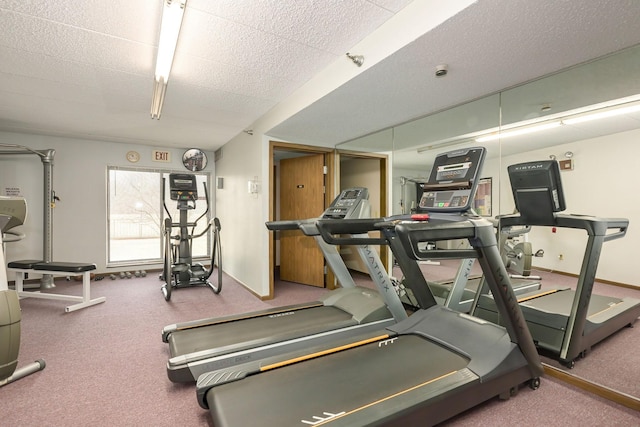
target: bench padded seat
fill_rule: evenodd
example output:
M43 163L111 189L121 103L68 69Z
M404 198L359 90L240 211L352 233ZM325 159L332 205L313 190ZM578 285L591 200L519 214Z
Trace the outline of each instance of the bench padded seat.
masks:
M77 263L67 262L44 262L41 260L21 260L19 261L13 261L8 264L8 268L23 269L28 269L46 271L66 272L73 273L80 273L97 269L96 264Z
M41 263L43 263L43 260L21 260L19 261L13 261L8 263L8 267L10 268L23 269L32 269L34 265Z
M61 272L65 272L80 273L93 270L97 268L96 264L77 263L67 262L39 262L41 263L34 264L32 268L34 270L57 271Z
M90 292L91 271L96 270L98 266L94 263L52 262L44 262L41 260L21 260L8 263L8 268L16 272L15 279L15 288L17 293L20 298L37 298L72 301L77 302L76 304L65 307L66 312L73 311L104 302L107 297L102 297L91 299ZM33 272L44 275L59 276L82 275L82 296L57 293L44 292L43 289L35 292L24 291L24 282L28 274Z

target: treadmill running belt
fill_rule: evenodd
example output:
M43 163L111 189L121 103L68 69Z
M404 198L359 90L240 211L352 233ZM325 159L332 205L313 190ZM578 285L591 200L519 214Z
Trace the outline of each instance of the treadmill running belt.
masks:
M470 360L417 335L402 335L289 366L285 369L277 369L212 388L207 394L207 401L216 426L251 425L277 426L306 425L317 422L320 418L333 418L333 414L356 414L364 410L375 411L378 404L387 404L397 397L395 405L409 405L413 402L421 402L424 398L412 398L411 393L419 393L423 396L432 394L437 389L439 393L447 389L478 378L465 369ZM342 422L353 423L345 418Z
M521 305L535 307L547 311L560 314L568 317L570 315L573 302L575 298L575 291L571 290L564 290L564 291L553 293L540 298L535 298L523 303ZM617 298L592 294L591 296L587 314L587 318L592 315L599 313L610 308L621 300Z
M201 327L183 330L178 334L173 334L169 336L170 353L172 357L188 354L200 351L220 348L222 350L228 346L232 346L233 351L281 341L349 326L357 324L351 314L333 306L320 306L276 314L244 319L227 323L217 324L213 327ZM278 331L275 336L272 331Z

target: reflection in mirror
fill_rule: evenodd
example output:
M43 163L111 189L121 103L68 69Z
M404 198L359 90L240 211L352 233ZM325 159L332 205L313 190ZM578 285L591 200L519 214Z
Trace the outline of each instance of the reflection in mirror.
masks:
M630 226L624 238L604 242L598 266L592 301L598 296L627 301L640 300L640 287L632 259L640 233L635 225L640 223L640 211L633 195L638 191L634 186L637 180L634 154L638 153L637 142L640 137L640 82L640 46L501 93L502 130L501 141L502 150L501 201L505 213L514 206L506 171L507 165L536 160L557 159L561 167L561 176L568 213L629 220ZM640 397L640 372L628 349L640 347L640 335L636 329L624 328L594 346L584 359L577 361L570 373L630 395ZM552 233L548 227L533 227L528 237L533 246L544 250L544 257L534 259L534 265L543 271L543 288L564 285L575 288L587 242L585 231L558 228ZM507 130L556 122L554 126L520 136L506 137ZM544 359L554 367L568 369L552 359Z
M392 175L392 214L407 212L411 207L412 181L427 177L434 158L440 152L477 145L486 146L488 153L481 177L492 179L491 211L493 216L512 213L515 207L506 168L512 164L537 160L558 159L560 166L568 213L628 219L631 224L625 237L604 243L597 270L594 293L623 298L640 299L640 282L633 264L635 245L640 239L640 205L636 202L637 142L640 138L640 53L640 45L490 96L340 145L340 149L371 151L393 150ZM579 360L570 372L640 399L640 354L627 350L640 348L640 330L625 328L593 347L584 360ZM533 258L533 266L542 277L542 288L558 283L575 284L579 275L587 238L583 230L538 228L527 234L535 252L545 255ZM568 369L549 359L553 366Z
M416 120L394 128L393 143L393 195L392 214L408 213L415 202L416 192L414 183L428 179L436 155L455 149L469 148L480 145L472 137L487 127L497 127L499 123L499 95L493 95ZM491 178L494 172L499 172L500 151L499 141L489 144L481 144L487 149L487 153L482 173L482 178ZM487 211L499 211L498 206L486 206Z
M184 167L188 170L193 172L198 171L202 171L207 165L207 157L205 153L199 149L193 148L184 152L182 160Z

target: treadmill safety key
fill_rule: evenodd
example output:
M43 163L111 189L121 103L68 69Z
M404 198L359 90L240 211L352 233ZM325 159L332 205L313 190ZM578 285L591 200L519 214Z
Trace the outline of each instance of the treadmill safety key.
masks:
M415 221L428 221L429 219L429 214L423 213L421 214L413 214L411 215L411 219Z

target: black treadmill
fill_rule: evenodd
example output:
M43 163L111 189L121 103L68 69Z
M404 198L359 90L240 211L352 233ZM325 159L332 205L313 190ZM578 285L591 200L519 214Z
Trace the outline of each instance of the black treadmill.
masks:
M434 425L495 396L509 398L524 382L537 389L542 369L538 355L517 303L497 247L493 224L484 218L446 213L467 210L485 152L482 147L446 153L437 157L431 176L432 188L429 193L439 204L430 204L436 212L412 218L408 216L372 219L320 220L317 226L326 241L335 244L361 244L374 242L372 238L343 236L379 230L383 236L374 243L389 245L406 277L406 282L423 308L405 320L369 336L358 337L330 348L312 348L283 357L205 374L197 382L197 395L200 406L209 409L216 427L253 425L256 421L265 426L297 426L320 425L343 426L388 425ZM438 305L416 261L433 257L432 251L423 251L424 242L468 238L472 249L436 251L441 258L478 258L500 311L507 320L505 328Z
M388 325L407 318L407 314L375 250L366 245L359 246L358 250L378 290L356 286L336 247L328 244L320 237L315 223L318 218L307 220L270 221L266 225L269 230L299 230L315 239L325 258L342 287L331 291L322 300L229 316L203 319L165 326L162 335L163 341L169 344L170 356L167 366L167 377L174 382L194 382L203 373L300 349L372 331L377 331ZM339 221L348 218L358 218L364 215L368 216L368 189L359 187L343 190L321 216Z
M472 307L478 291L488 292L488 288L482 286L483 276L471 276L471 270L476 259L464 259L461 263L453 280L433 281L428 282L431 291L439 303L445 306L464 313L469 313ZM520 295L535 291L541 288L540 280L514 278L510 275L511 283L515 294Z
M507 167L518 214L499 217L500 227L531 226L559 227L585 230L588 236L583 262L575 291L569 288L544 289L519 296L520 305L534 340L542 354L549 355L568 367L573 367L577 359L586 355L592 346L624 327L633 324L640 315L640 300L629 298L622 299L592 294L598 263L604 242L624 237L628 226L628 220L620 218L600 218L592 216L561 214L565 206L558 162L548 160L514 165ZM498 323L502 323L502 317L497 311L491 296L482 294L474 304L473 315Z
M478 291L481 290L487 291L487 288L482 286L482 276L472 276L471 271L475 261L474 259L462 260L455 276L453 280L429 281L428 284L437 301L441 304L458 311L469 313L473 305L474 300ZM517 277L510 275L512 286L516 295L523 294L541 289L540 278L535 276L531 277L527 276ZM418 214L428 211L431 207L422 206L427 201L422 197L425 192L429 192L429 182L416 182L418 204L414 212ZM502 249L503 237L500 233L500 237L498 242L500 251Z

